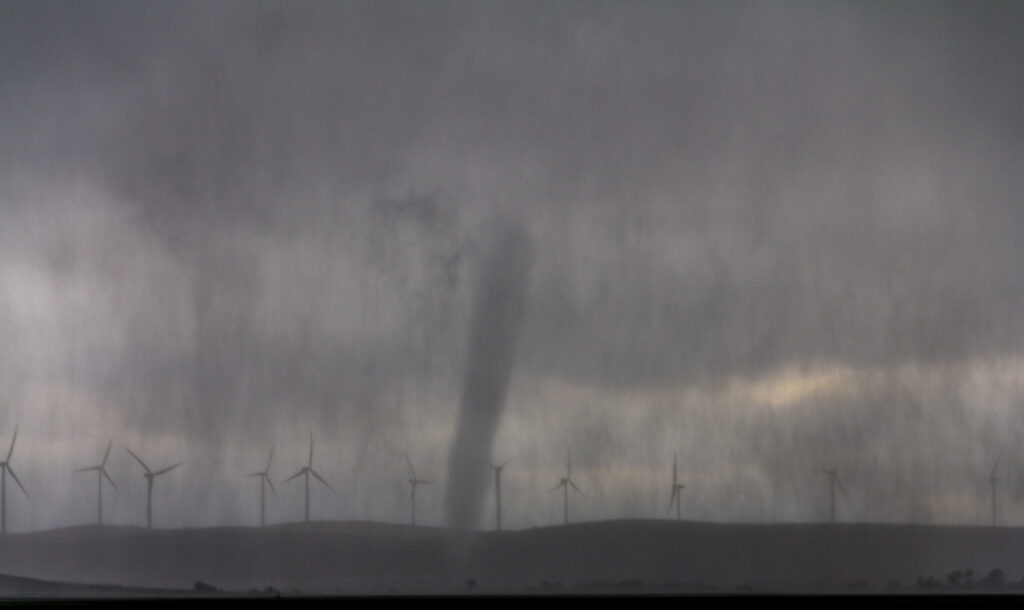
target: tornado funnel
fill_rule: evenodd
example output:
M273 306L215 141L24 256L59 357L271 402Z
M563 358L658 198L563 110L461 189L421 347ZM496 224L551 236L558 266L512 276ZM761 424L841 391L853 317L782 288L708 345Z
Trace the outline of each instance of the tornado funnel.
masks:
M515 347L527 300L528 273L534 258L530 238L522 224L515 222L502 222L493 227L486 241L475 294L463 389L456 430L450 454L445 502L449 528L476 529L481 521L488 480L488 466L491 456L491 447L500 419L513 367Z

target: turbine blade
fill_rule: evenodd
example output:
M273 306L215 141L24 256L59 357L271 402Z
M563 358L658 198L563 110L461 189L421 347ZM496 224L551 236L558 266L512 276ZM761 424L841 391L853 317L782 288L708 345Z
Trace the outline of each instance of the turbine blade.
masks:
M101 468L100 471L103 475L113 487L115 491L119 492L115 482L113 480L105 470L105 469Z
M101 467L104 466L109 456L110 450L111 452L112 443L112 439L108 442L108 446L104 455L104 457L101 463Z
M11 467L9 463L6 465L8 472L22 490L26 497L28 497L27 492L20 481Z
M567 477L571 477L571 455L569 451L567 449Z
M309 458L308 467L312 467L313 453L313 435L311 431L310 433L310 445Z
M182 463L178 463L163 469L157 472L153 473L153 477L163 474L172 470L182 465Z
M671 492L670 502L668 506L668 512L670 513L675 501L678 494L679 489L673 486L672 493Z
M676 456L674 453L673 460L673 485L675 485L677 481L677 465Z
M506 466L511 462L517 458L515 457L514 457L507 460L499 466L498 465L499 470L500 468L504 468Z
M586 494L584 493L570 480L569 483L572 487L574 489L579 493L585 497L586 497Z
M412 479L416 479L416 475L414 470L410 459L408 455L406 456L407 464L408 468L411 475Z
M425 484L427 485L435 483L433 482L435 481L427 480L417 480L417 483L420 484Z
M997 459L995 463L991 472L991 478L995 479L995 474L998 466L999 460L998 456Z
M562 481L550 490L549 493L552 492L553 492L562 487L565 483L566 482Z
M837 474L835 475L834 475L836 483L839 489L843 495L848 501L850 499L849 498Z
M267 474L264 473L263 476L275 495L276 497L276 491L270 478Z
M332 487L317 473L314 470L310 469L309 472L322 483L329 488L332 492L334 491Z
M126 447L126 451L128 451L142 466L147 473L151 472L147 465L139 458L136 454Z
M16 426L10 447L5 461L9 462L13 453L14 448L18 433L18 426Z
M283 484L304 474L305 470L304 469L297 472L297 473L286 479L281 482Z
M274 452L274 451L273 447L272 447L269 455L267 465L264 472L269 472L270 467L272 460Z

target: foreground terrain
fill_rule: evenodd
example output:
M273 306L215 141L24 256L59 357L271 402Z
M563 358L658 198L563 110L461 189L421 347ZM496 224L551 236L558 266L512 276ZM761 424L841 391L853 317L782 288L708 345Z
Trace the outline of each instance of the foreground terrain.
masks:
M1014 528L848 524L724 524L627 519L503 532L464 532L366 522L331 522L275 525L264 528L228 527L156 531L123 526L84 526L24 534L7 534L0 542L0 598L37 597L111 597L233 593L294 595L611 592L667 593L802 592L915 592L954 588L1018 590L1024 570L1024 529ZM1006 580L982 579L997 568Z

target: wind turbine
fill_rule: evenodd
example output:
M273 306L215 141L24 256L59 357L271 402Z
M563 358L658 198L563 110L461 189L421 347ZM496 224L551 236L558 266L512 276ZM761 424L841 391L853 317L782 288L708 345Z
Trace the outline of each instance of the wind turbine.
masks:
M997 459L988 480L991 487L991 503L992 523L992 527L996 527L996 485L998 481L995 475L998 466L999 458Z
M0 462L0 534L6 534L6 475L9 473L27 498L28 494L13 470L10 463L18 431L18 427L16 426L10 447L4 462Z
M271 449L267 464L264 471L248 474L247 477L260 477L260 525L262 528L265 524L265 486L269 484L276 497L276 491L269 476L269 470L273 455L273 447Z
M297 473L286 479L282 483L287 482L300 476L305 476L305 522L309 523L309 476L312 475L333 492L333 488L312 468L313 452L313 438L311 432L310 437L310 445L309 458L307 466L301 468Z
M564 493L563 504L564 520L565 524L568 524L568 491L570 486L579 493L585 497L586 496L575 484L571 479L571 457L567 451L567 476L560 479L560 482L553 488L549 492L553 492L562 487Z
M412 465L411 461L407 455L407 463L411 477L408 481L411 487L411 522L414 527L416 524L415 498L416 492L416 487L419 485L432 484L434 481L418 479Z
M126 450L138 461L145 471L144 476L147 482L147 528L152 528L152 495L153 485L155 477L166 473L180 466L181 462L155 472L151 471L149 468L136 454L126 447Z
M96 471L98 479L98 524L102 526L102 494L103 478L105 477L114 488L115 492L118 490L116 485L105 469L105 465L112 447L112 440L110 440L102 461L100 465L78 469L73 472L77 473L91 471Z
M497 466L492 464L491 466L495 473L496 506L496 530L501 531L501 488L500 483L502 470L506 465L515 459L514 457Z
M820 472L829 476L830 486L830 522L835 523L835 490L837 486L845 498L849 501L849 498L845 491L837 474L837 470L834 468L820 471Z
M670 514L674 502L676 508L677 520L681 520L681 490L685 488L685 484L678 483L677 478L677 470L676 457L674 454L673 459L673 472L671 492L670 503L668 509Z

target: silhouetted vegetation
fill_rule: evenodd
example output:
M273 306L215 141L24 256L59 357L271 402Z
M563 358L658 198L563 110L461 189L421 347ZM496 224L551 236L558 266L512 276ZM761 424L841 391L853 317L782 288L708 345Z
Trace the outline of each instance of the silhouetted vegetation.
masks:
M196 581L194 584L193 591L201 593L214 593L218 592L218 588L202 581Z
M880 590L885 593L966 593L970 592L985 593L1008 591L1024 592L1024 574L1017 581L1007 581L1004 571L997 568L990 570L981 580L975 580L975 572L970 568L948 572L944 580L928 575L919 575L912 585L905 585L897 579L888 580ZM846 592L863 593L872 592L872 585L866 580L861 579L847 582ZM737 589L742 592L750 592L752 588L748 586Z
M992 590L1000 590L1004 589L1006 584L1003 572L998 569L993 569L987 576L980 581L980 588Z
M931 576L918 576L913 589L926 592L994 592L1008 590L1024 591L1024 575L1018 581L1007 582L1003 570L995 568L977 582L974 578L974 571L970 568L963 570L955 570L948 573L943 581ZM898 581L892 581L885 586L887 591L894 592L903 590Z

